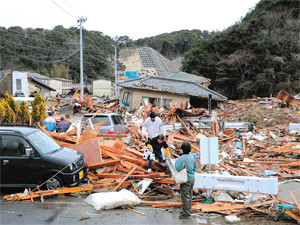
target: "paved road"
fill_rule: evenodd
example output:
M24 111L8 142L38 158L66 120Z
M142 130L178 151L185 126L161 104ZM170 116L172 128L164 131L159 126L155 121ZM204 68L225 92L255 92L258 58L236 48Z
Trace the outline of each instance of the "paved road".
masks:
M141 225L146 224L154 225L159 224L163 225L168 224L176 225L187 224L204 224L217 225L226 224L224 217L225 216L214 214L203 215L199 213L194 215L192 218L185 220L180 220L177 218L179 214L179 209L175 208L161 209L155 209L149 206L138 206L134 209L148 215L144 216L124 209L118 209L102 211L97 211L90 205L84 202L85 198L81 198L69 196L57 196L46 199L44 204L38 200L33 203L29 202L14 202L6 203L3 199L4 195L23 191L21 190L12 189L4 190L2 188L0 204L1 205L0 222L2 225L7 224L11 225L40 224L120 224L124 225L128 224L132 225L137 224ZM300 183L292 182L279 185L283 190L279 196L289 201L293 202L289 195L288 190L292 190L296 198L300 200ZM261 224L267 225L270 224L283 224L283 221L277 222L269 220L265 217L247 218L241 216L242 222L238 224L252 225ZM79 217L89 217L89 219L79 221ZM23 216L17 216L18 212Z

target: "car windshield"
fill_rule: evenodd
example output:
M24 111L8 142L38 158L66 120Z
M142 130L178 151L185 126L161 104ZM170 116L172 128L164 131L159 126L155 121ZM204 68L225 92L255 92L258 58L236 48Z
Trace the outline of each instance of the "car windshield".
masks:
M113 114L112 119L115 125L122 124L124 124L124 122L121 116L114 115Z
M92 123L95 124L106 120L106 122L101 126L110 126L111 124L110 120L109 120L108 116L97 116L93 118L92 119ZM92 117L90 116L84 116L82 120L82 121L86 121L88 119Z
M47 135L43 132L39 130L39 131L34 132L27 135L28 138L35 147L42 153L50 153L56 150L60 149L60 146L53 140Z

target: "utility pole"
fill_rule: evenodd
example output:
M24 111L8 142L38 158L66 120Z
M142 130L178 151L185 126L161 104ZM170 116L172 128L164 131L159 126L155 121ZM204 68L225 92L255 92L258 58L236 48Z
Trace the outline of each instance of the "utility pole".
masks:
M84 95L83 80L83 52L82 35L82 23L84 23L87 19L86 17L82 17L77 20L77 21L80 25L80 75L81 91L81 101L83 101L84 100L83 95Z
M117 75L118 77L117 70L117 49L115 45L115 54L114 58L115 66L115 97L118 98L118 91L117 82L118 82Z

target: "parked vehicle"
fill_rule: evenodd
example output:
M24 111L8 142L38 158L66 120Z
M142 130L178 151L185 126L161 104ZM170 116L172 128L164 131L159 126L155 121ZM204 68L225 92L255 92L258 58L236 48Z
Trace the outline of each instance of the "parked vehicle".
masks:
M14 95L14 97L25 97L24 93L22 92L16 92Z
M20 106L23 101L24 101L28 104L30 112L32 111L32 103L34 99L34 97L13 97L14 99L18 104Z
M82 119L82 121L85 121L91 118L93 124L100 123L98 122L106 121L101 127L99 133L104 134L125 134L129 133L129 130L127 125L125 124L123 119L121 115L116 113L101 113L95 116L95 113L91 113L89 114L85 114Z
M11 126L7 127L0 127L0 149L1 171L1 178L0 187L35 187L47 181L44 186L47 189L56 189L65 186L76 186L85 178L87 169L83 154L77 151L67 148L59 146L56 142L38 128L30 127L16 127Z

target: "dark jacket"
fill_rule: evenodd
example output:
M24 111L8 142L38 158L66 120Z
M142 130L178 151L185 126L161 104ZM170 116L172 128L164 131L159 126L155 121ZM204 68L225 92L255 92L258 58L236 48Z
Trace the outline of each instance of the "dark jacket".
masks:
M66 132L70 126L70 125L67 121L63 120L65 121L62 121L57 125L56 130L57 132L62 133Z
M155 155L157 157L162 154L161 152L161 148L164 147L166 149L168 149L168 146L166 142L164 140L162 143L158 143L158 138L156 137L152 139L147 141L146 144L146 145L149 149L151 147L153 148L153 152ZM170 150L165 150L168 151ZM169 155L168 153L167 155Z

